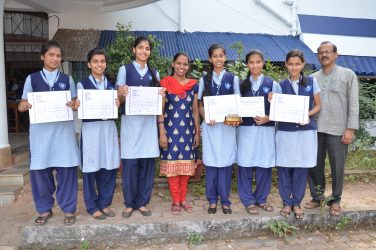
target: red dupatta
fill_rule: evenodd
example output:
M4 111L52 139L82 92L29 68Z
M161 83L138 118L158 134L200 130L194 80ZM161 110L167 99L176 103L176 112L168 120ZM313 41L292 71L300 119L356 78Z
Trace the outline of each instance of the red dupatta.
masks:
M185 92L193 88L197 82L197 81L193 79L189 79L187 83L183 85L176 79L172 76L167 76L160 81L161 86L166 88L168 93L173 94L175 94L181 96L185 95Z

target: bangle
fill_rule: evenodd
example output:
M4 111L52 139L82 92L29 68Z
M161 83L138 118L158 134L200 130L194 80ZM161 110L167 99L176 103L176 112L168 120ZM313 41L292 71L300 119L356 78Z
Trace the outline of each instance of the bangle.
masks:
M158 121L158 124L160 124L164 123L164 121Z

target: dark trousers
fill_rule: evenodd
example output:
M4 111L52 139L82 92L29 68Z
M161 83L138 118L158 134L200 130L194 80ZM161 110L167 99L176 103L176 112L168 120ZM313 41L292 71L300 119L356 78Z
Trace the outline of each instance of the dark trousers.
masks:
M76 213L77 196L78 186L77 167L52 167L47 169L39 170L30 170L30 180L32 189L32 193L36 209L39 214L45 213L51 211L54 205L54 200L53 195L56 191L56 199L59 206L64 213ZM55 179L53 173L54 170L56 170L56 174L57 186L55 184Z
M296 168L278 167L278 181L279 193L283 201L283 206L300 206L301 201L303 200L307 183L308 168Z
M143 158L141 159L122 159L122 186L124 199L124 203L127 208L137 209L143 206L146 206L150 201L151 196L154 183L155 165L155 158Z
M272 168L248 167L244 167L238 166L238 190L239 196L244 206L247 207L251 205L260 204L265 204L268 196L270 192L271 184ZM253 183L253 177L255 173L256 185L254 193L252 186Z
M91 214L108 207L111 205L116 185L116 181L117 169L107 170L103 168L95 172L83 173L83 188L84 200L86 207L88 213Z
M323 133L318 133L318 143L317 166L311 169L310 168L308 180L310 188L310 192L312 197L312 201L318 202L324 199L325 187L326 187L325 180L325 159L328 154L330 164L332 180L332 200L330 200L328 206L332 203L338 203L340 202L343 189L344 174L345 164L346 159L348 150L348 145L343 144L341 141L342 136L335 136Z
M232 166L226 167L212 167L206 166L206 197L210 204L217 204L218 196L220 196L221 204L225 206L230 206L231 204L229 198L231 190L232 170Z

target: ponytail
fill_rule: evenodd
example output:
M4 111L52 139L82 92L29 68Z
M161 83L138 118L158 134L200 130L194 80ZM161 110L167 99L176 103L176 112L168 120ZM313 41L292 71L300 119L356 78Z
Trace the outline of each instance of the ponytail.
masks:
M252 87L252 82L250 80L251 72L249 71L247 75L246 79L243 80L240 85L240 91L242 96L245 96L249 91Z
M155 87L159 87L160 85L160 84L154 72L151 68L148 60L147 65L148 69L152 77L152 82L154 83L150 86Z

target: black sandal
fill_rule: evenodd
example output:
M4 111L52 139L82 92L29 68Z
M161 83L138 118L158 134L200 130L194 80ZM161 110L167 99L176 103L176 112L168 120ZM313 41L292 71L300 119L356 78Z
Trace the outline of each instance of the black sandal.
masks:
M273 212L274 210L273 206L270 205L266 203L262 204L257 204L257 206L261 208L263 211L268 212Z
M294 214L296 220L302 220L304 217L304 213L302 212L298 212L300 213L295 212L295 208L297 208L301 209L301 207L299 206L293 206Z
M46 224L48 221L53 215L52 211L50 211L47 215L43 216L39 216L34 220L34 224L37 226L41 226Z
M66 215L64 219L64 225L71 225L75 223L76 221L76 216L74 215L69 215L71 216Z

